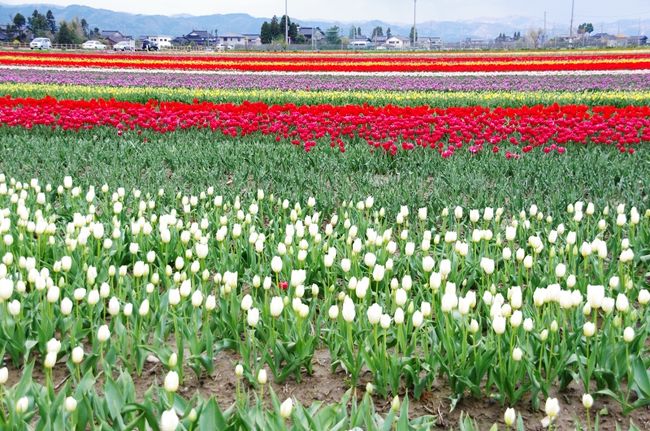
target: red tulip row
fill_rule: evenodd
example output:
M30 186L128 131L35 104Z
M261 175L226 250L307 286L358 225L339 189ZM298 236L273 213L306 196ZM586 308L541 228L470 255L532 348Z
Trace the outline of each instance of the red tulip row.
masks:
M85 67L153 69L214 70L330 72L488 72L626 70L650 69L650 53L559 55L553 54L522 56L488 54L484 55L452 56L394 55L299 55L301 54L274 56L262 54L248 55L184 56L168 55L45 53L19 52L2 52L0 56L0 64L8 65L63 67Z
M8 96L0 100L0 126L29 128L40 126L73 131L103 127L115 128L120 137L125 131L167 133L176 131L204 129L233 138L249 136L271 136L276 142L287 141L308 151L318 145L329 145L345 153L346 146L365 142L373 151L384 151L391 154L420 147L436 150L445 158L460 150L476 153L488 151L515 158L536 148L545 153L553 152L564 153L569 145L597 144L614 146L621 152L633 153L636 145L650 142L650 107L589 107L581 105L560 106L556 105L493 109L481 107L446 108L385 106L381 107L353 105L343 106L318 105L306 106L284 105L275 106L262 103L225 104L164 102L151 101L145 104L108 100L15 99Z

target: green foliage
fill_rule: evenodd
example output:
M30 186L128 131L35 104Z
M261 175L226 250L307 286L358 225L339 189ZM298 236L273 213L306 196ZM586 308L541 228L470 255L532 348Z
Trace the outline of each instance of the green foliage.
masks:
M341 39L339 33L340 30L338 26L333 26L326 30L325 34L325 38L328 44L332 45L336 45L341 43Z
M591 23L583 23L578 26L578 34L585 34L585 33L589 34L593 32L594 30L593 24Z
M45 15L41 14L38 10L34 10L32 16L28 18L28 28L32 33L34 37L42 37L50 35L50 25Z
M436 151L420 148L394 157L370 153L367 146L350 143L345 154L320 145L309 153L288 144L254 138L228 138L205 131L179 132L165 135L127 134L119 139L114 129L83 131L76 133L37 128L30 131L2 128L0 132L0 148L3 154L0 171L25 178L37 175L44 181L60 181L63 170L90 184L107 182L112 186L138 187L154 193L161 187L192 192L211 184L232 195L261 187L288 198L315 196L327 209L334 208L341 200L361 199L371 194L388 208L399 209L400 203L415 208L430 205L460 204L473 207L502 206L518 210L532 203L558 210L575 201L588 199L601 206L617 203L624 196L629 205L647 206L650 173L649 148L640 147L634 156L620 155L611 148L598 146L570 147L566 155L545 155L532 153L517 162L485 153L477 157L460 153L444 161Z

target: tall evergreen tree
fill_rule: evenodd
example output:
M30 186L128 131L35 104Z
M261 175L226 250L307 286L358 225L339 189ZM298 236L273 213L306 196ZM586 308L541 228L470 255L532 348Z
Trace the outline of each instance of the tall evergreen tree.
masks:
M269 44L273 41L273 36L271 31L271 27L269 23L265 21L262 25L261 28L260 32L260 36L262 44Z
M83 34L85 38L90 38L89 25L85 18L82 18L81 23L81 27Z
M51 10L48 10L46 14L46 19L48 23L49 29L49 31L53 34L57 32L57 26L55 18Z
M278 38L282 33L282 30L278 19L277 16L273 16L272 21L271 19L270 28L273 41L274 40Z

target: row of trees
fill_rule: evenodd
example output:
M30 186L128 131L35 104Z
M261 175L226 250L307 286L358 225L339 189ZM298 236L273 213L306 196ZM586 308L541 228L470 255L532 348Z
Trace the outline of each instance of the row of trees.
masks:
M292 22L285 14L280 20L274 15L270 23L265 21L261 26L260 37L263 44L278 43L284 42L287 30L287 23L288 25L288 35L290 43L301 44L306 42L305 38L297 32L299 28L297 24Z
M263 44L277 43L280 44L285 42L285 33L288 23L288 29L289 43L296 44L304 44L308 41L304 35L299 34L299 25L293 22L285 16L280 17L274 16L270 22L264 22L261 27L260 33L260 37ZM341 36L341 29L336 25L325 30L324 34L325 43L332 45L339 45L344 41ZM372 41L377 37L392 37L392 33L389 27L385 33L381 25L374 28L370 37ZM353 26L349 32L349 39L354 39L363 35L361 27Z
M7 27L7 32L10 39L25 43L30 38L43 37L47 37L60 44L78 44L85 40L99 36L99 29L95 28L91 30L88 22L84 19L75 18L69 21L62 20L58 24L51 10L42 15L38 10L34 10L31 16L27 18L23 15L18 13L14 16L11 22Z
M357 38L361 36L365 36L362 31L361 27L351 26L349 33L349 39L353 39ZM384 34L383 27L377 25L372 31L370 38L372 41L379 37L384 37ZM392 37L392 31L388 27L386 32L385 37L388 38Z

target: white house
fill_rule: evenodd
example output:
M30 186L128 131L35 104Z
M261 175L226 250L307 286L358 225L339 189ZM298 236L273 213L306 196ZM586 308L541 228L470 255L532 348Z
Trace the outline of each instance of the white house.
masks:
M243 46L247 44L247 38L245 35L236 33L226 33L224 34L220 34L218 38L219 38L219 42L225 45L232 46Z
M246 46L258 46L262 45L261 40L260 34L244 34L242 35L246 38L245 39Z
M410 46L410 40L409 38L405 38L398 36L392 36L392 37L386 40L385 45L386 46L391 49L402 49Z
M163 35L159 35L155 36L149 36L148 39L149 40L155 43L160 49L171 48L172 46L172 37Z

